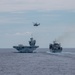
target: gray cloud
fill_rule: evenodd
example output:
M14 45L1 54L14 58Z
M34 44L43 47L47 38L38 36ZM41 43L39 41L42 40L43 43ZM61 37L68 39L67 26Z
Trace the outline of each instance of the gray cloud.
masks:
M68 9L73 10L75 10L75 0L0 0L0 12L4 12L8 11L12 12L10 11L15 11L28 10L63 10L67 9L68 11Z
M28 35L32 35L32 32L18 32L14 33L13 34L11 33L12 34L9 33L4 34L7 36L23 36Z

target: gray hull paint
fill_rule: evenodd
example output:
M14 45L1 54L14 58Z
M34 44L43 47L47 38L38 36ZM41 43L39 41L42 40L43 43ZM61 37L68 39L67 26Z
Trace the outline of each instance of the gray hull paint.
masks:
M33 53L34 50L36 50L36 48L40 47L38 46L31 47L29 46L25 47L13 46L13 48L14 48L20 52L21 53Z
M33 53L34 50L40 46L35 46L36 42L37 41L32 39L34 38L30 38L29 45L31 46L22 46L24 45L13 46L13 48L14 48L20 52L23 53Z

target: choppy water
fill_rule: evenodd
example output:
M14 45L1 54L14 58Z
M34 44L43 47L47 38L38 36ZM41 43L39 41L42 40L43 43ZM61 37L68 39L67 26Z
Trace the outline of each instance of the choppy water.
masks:
M16 50L15 49L11 49L7 48L9 49L0 49L0 75L75 75L75 49L73 48L67 48L63 49L62 53L54 53L48 52L50 51L46 48L41 48L34 51L36 52L32 53L20 53Z

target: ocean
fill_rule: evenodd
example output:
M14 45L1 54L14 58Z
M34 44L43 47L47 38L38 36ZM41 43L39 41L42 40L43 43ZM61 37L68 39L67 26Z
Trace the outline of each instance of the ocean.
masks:
M39 48L34 51L34 53L19 53L16 49L10 48L4 48L0 49L0 75L75 75L75 48L64 48L62 52L60 53L51 53L48 48Z

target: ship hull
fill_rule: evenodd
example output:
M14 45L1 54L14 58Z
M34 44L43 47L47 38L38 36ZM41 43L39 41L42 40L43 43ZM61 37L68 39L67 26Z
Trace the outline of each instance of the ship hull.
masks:
M61 53L62 51L62 49L50 49L50 52L55 53Z
M33 53L34 50L36 50L36 48L40 47L38 46L32 46L34 47L28 46L21 47L17 46L13 46L13 48L14 48L20 52L21 53Z

